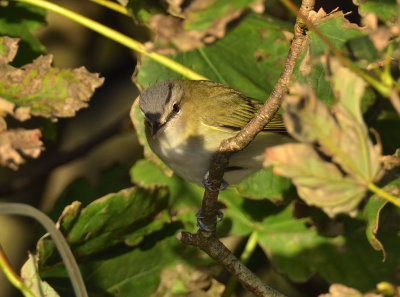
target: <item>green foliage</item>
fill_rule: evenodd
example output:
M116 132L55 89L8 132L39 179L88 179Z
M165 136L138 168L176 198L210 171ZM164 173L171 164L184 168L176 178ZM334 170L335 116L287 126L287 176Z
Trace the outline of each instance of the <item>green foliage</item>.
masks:
M1 7L0 12L0 35L14 37L21 39L20 46L20 50L13 63L14 65L21 66L30 62L40 54L44 53L46 49L41 43L39 39L34 35L32 34L32 30L36 30L45 24L45 10L34 6L23 3L18 3L11 1L5 7Z
M177 61L214 81L227 84L242 91L247 95L264 101L276 82L282 69L290 45L285 38L284 32L290 30L290 25L271 17L267 17L251 14L246 17L222 39L209 46L191 51L177 54L171 58ZM137 79L139 84L146 87L159 81L183 78L165 67L147 58L144 58Z
M385 0L381 1L375 0L360 1L352 0L355 2L360 2L356 4L359 5L359 13L363 15L370 13L376 15L380 20L391 23L396 23L398 14L398 9L395 1L389 0Z
M266 151L265 168L242 182L219 194L225 218L219 225L217 235L246 238L256 231L262 257L267 258L273 271L283 275L289 283L303 283L315 276L323 285L339 283L356 289L350 291L356 294L373 290L383 280L396 284L400 283L398 268L400 264L399 227L400 212L396 204L400 190L398 157L393 156L388 169L382 162L383 154L392 154L400 144L399 115L390 103L398 101L392 93L391 102L377 90L381 85L398 95L399 73L397 60L398 44L391 26L398 25L398 10L395 1L367 1L358 4L361 14L371 14L382 22L368 31L348 22L342 12L327 14L321 12L310 15L316 27L340 53L340 57L330 52L329 45L314 32L309 30L307 43L296 65L289 94L285 99L282 112L288 132L297 142L271 148ZM118 167L103 174L96 186L83 179L78 179L67 187L57 202L52 212L80 265L90 296L172 296L192 293L207 296L220 296L223 285L215 282L210 260L194 248L185 246L174 237L180 231L196 232L195 215L201 204L203 189L175 175L149 148L144 131L143 117L136 101L131 109L131 117L139 142L144 148L145 159L138 160L129 170L132 186L123 181L124 174ZM212 80L224 83L243 91L248 96L265 100L275 85L284 66L290 44L292 24L268 13L256 14L258 1L245 0L225 1L192 1L190 5L171 1L149 1L125 0L132 17L151 32L147 50L168 54L170 58ZM62 70L51 66L51 56L39 58L21 68L11 65L18 48L14 39L0 38L0 138L7 129L5 115L18 119L28 114L50 118L70 116L86 105L94 90L103 80L81 68ZM44 22L43 10L11 1L5 10L0 9L0 33L20 37L30 47L30 53L38 54L43 48L31 32ZM37 243L36 262L40 275L62 296L72 296L69 281L52 240L46 234ZM160 81L183 77L148 57L142 57L135 80L142 89ZM25 147L9 141L13 158L19 160L15 154L22 150L41 151L40 130L22 137L31 147ZM377 40L375 35L380 28L392 38ZM208 276L208 280L189 278L201 270ZM375 128L381 137L371 137L369 127ZM266 264L261 258L254 261L262 263L264 272ZM21 20L15 21L18 11Z

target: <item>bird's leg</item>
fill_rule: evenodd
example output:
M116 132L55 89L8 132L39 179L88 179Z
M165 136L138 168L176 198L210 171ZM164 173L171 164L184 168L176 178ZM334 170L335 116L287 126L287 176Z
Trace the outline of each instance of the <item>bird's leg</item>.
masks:
M208 181L209 172L208 169L204 176L202 182L203 186L209 190L213 192L218 191L222 191L226 190L229 185L225 180L222 180L222 185L221 183L220 189L216 189L212 188L211 184Z
M207 231L210 232L212 231L202 222L202 218L203 220L204 216L202 216L202 209L201 209L196 213L197 221L197 227L201 230ZM216 214L218 216L218 220L217 223L221 222L223 218L223 214L219 209Z

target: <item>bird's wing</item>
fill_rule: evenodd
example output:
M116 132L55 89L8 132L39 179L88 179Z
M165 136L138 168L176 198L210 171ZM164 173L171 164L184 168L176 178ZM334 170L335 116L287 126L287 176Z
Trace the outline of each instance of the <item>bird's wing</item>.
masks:
M202 118L203 124L215 129L229 131L239 131L251 120L263 105L263 102L258 100L246 97L242 97L241 100L236 100L234 105L230 99L218 98L218 112L213 111L209 113L205 112ZM287 133L281 115L277 114L274 117L262 131L266 132Z

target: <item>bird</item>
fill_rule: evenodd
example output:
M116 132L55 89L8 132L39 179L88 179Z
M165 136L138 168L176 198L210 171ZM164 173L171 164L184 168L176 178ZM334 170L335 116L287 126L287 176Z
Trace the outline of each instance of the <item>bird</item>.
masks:
M143 91L139 97L139 107L144 117L146 138L151 149L159 158L179 176L200 186L204 186L204 180L209 168L212 157L218 148L222 140L235 136L255 115L263 105L262 101L248 97L241 92L225 84L204 80L170 80L156 83ZM247 147L231 156L229 164L224 173L224 181L230 185L238 184L244 179L262 168L264 159L263 154L267 147L286 143L291 141L285 128L281 115L277 114L273 118Z

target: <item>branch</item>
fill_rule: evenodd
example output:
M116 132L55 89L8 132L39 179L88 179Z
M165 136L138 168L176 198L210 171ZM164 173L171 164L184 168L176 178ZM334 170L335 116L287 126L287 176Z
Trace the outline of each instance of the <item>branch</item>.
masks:
M286 61L284 68L277 82L268 99L252 120L234 137L224 140L215 154L211 162L208 180L212 188L216 189L220 188L225 169L227 167L230 157L233 153L244 149L269 122L278 110L281 104L283 96L287 91L296 61L304 49L305 42L307 37L305 28L301 24L301 20L298 16L294 30L294 37ZM184 243L196 246L203 250L212 258L223 264L228 271L237 277L240 282L249 290L257 296L266 296L283 297L284 295L270 287L266 284L237 259L215 236L216 225L217 221L216 215L218 208L217 204L219 191L212 191L205 189L202 206L202 221L210 231L199 230L196 234L192 234L185 232L178 233L178 239ZM314 9L315 0L303 0L300 9L301 16L308 16L309 12Z
M225 168L227 167L230 157L233 153L244 149L269 122L278 110L282 101L283 95L287 92L295 64L305 45L306 37L306 29L302 25L302 21L298 16L294 29L294 37L285 64L284 68L275 86L266 102L253 119L234 137L224 140L221 144L218 150L214 155L210 167L208 181L212 188L216 189L220 188ZM210 231L199 230L196 234L192 234L184 232L179 233L177 238L184 243L196 246L203 250L211 257L224 265L227 270L237 277L240 282L249 290L257 296L266 296L283 297L284 295L271 288L262 281L234 256L215 236L216 224L217 220L216 215L218 208L218 197L219 191L212 191L205 189L202 205L202 221ZM303 0L300 9L301 16L308 16L309 12L314 9L315 0Z
M214 155L210 167L208 181L215 190L220 188L225 169L228 165L229 159L232 154L245 148L267 124L268 124L280 107L282 101L283 95L287 92L291 76L296 62L304 47L306 38L306 32L304 28L300 26L300 20L298 17L296 23L294 30L294 37L286 60L284 68L273 90L264 105L250 122L234 137L224 140L221 144L218 150ZM206 189L204 194L202 208L203 222L211 230L215 230L218 193L218 191L211 191ZM307 15L314 8L314 0L304 0L300 9L303 15Z

